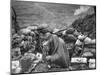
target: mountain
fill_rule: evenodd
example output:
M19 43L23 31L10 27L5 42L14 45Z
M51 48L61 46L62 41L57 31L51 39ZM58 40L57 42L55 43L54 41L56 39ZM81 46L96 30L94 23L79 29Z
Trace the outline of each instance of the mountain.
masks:
M82 5L68 4L51 3L40 2L24 1L14 1L11 3L11 7L13 7L16 13L16 20L18 24L18 25L20 28L25 27L31 25L35 25L48 24L50 28L54 29L52 28L64 29L68 27L77 19L81 17L85 17L83 16L87 15L86 12L79 15L74 15L75 9L80 9L78 8ZM92 10L89 12L88 13L90 14Z
M17 21L19 26L22 27L31 25L38 24L38 25L40 24L44 24L44 23L48 24L51 28L64 28L72 23L77 17L78 16L73 16L74 9L77 7L80 7L77 5L68 5L64 4L50 3L37 2L21 1L16 1L12 2L12 7L14 8L17 15Z
M87 33L89 37L94 38L96 38L96 16L94 12L93 14L87 15L83 18L80 18L76 20L72 23L72 27L73 27L77 30L83 33L83 34Z

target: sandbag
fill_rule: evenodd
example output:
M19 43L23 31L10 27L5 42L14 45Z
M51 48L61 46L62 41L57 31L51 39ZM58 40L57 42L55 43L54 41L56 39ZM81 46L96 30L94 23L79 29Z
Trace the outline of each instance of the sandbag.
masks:
M25 29L21 29L20 32L24 34L27 34L31 32L31 30L27 28L23 28Z
M92 40L91 38L87 37L84 39L85 44L95 44L96 42L96 40L94 39Z
M81 55L87 57L92 57L93 55L93 53L91 52L85 52Z

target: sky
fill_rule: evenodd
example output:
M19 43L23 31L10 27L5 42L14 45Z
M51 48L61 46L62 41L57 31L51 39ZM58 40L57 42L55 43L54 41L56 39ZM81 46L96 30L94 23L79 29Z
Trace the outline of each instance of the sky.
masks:
M91 14L94 13L93 6L83 5L66 4L51 3L39 2L19 1L15 1L17 2L12 2L12 6L13 6L16 12L17 16L17 20L20 26L21 27L34 24L43 24L45 23L49 25L54 28L54 27L59 28L63 28L70 25L78 18L87 14Z

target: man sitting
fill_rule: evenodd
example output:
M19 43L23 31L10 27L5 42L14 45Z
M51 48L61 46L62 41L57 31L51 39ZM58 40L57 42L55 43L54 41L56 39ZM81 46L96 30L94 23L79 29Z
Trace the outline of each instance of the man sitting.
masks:
M66 50L65 42L60 38L56 35L54 34L52 34L48 32L45 32L48 30L43 29L45 30L40 31L40 35L41 39L46 41L46 44L44 45L48 46L49 51L48 52L48 56L46 56L46 59L52 63L53 64L59 65L60 67L64 68L68 68L69 66L69 53L67 49Z

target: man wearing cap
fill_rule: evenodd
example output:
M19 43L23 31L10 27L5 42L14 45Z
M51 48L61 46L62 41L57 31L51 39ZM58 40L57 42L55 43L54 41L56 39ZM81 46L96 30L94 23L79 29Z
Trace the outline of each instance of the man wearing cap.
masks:
M44 45L48 46L48 50L49 48L48 52L48 56L46 56L46 59L52 63L57 65L63 68L68 68L69 64L69 53L67 49L66 50L65 42L60 38L54 34L52 34L48 32L46 32L46 29L43 29L40 33L40 35L41 39L46 41L46 45L45 43ZM48 31L48 30L47 29L47 31Z

